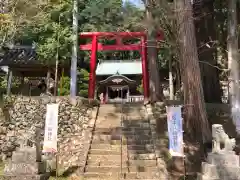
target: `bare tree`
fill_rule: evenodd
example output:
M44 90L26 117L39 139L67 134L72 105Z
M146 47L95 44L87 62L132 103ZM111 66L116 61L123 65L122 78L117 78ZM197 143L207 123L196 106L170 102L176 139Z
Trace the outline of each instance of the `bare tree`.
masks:
M178 28L178 33L180 50L181 58L181 70L184 92L184 103L186 111L185 113L184 122L187 130L194 138L198 140L202 143L209 141L211 136L207 116L205 105L201 77L199 63L197 48L194 23L193 17L192 6L191 1L187 0L175 0L175 8L177 20Z

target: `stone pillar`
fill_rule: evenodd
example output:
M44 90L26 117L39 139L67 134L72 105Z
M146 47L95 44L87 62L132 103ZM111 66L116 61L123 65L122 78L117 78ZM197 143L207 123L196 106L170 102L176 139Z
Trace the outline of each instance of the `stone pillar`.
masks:
M14 152L13 151L12 159L5 165L3 178L2 179L17 180L30 180L28 179L34 180L38 180L42 179L45 180L49 178L49 173L46 172L46 166L47 166L45 161L41 161L38 156L36 152L37 152L36 148L27 147L23 147ZM1 179L1 175L0 178Z

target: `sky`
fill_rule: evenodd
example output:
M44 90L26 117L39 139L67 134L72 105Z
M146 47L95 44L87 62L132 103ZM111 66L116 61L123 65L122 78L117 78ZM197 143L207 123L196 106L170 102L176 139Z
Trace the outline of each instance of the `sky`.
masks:
M136 6L143 7L143 5L142 0L123 0L123 2L130 2L136 5Z

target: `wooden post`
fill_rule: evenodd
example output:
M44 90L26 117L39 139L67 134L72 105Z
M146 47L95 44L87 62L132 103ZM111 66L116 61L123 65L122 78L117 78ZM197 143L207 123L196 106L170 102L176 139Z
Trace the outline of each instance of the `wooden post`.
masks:
M24 74L22 74L21 81L21 92L22 96L24 92L24 77L25 79Z
M7 95L10 95L11 91L12 81L12 72L9 68L8 74L8 78L7 87Z

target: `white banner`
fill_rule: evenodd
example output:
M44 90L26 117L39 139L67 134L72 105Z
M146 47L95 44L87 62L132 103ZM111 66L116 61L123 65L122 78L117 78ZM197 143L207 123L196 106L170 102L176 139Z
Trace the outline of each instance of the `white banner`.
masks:
M181 111L181 106L168 106L170 107L166 107L167 113L168 130L169 142L169 151L172 156L184 156L183 145L183 129Z
M57 151L57 142L58 124L58 112L59 104L47 104L47 110L45 124L44 142L43 147L43 152L46 153L56 153Z

